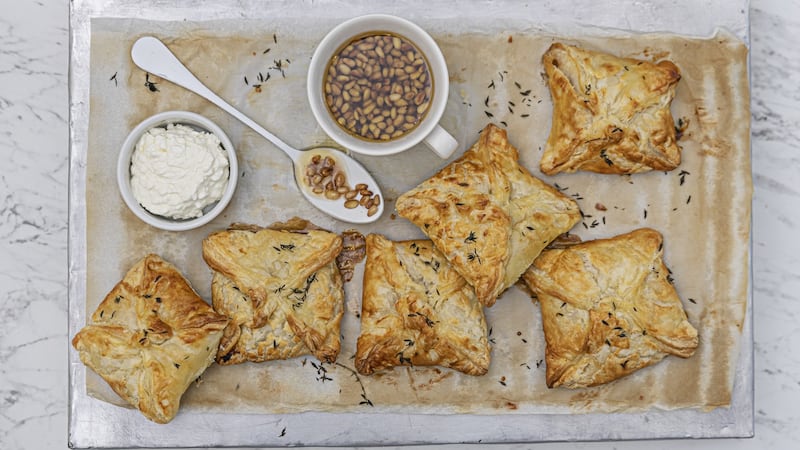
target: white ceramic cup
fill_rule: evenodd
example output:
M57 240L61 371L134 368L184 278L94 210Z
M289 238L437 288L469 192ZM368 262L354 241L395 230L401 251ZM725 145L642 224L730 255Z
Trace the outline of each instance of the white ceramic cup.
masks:
M321 40L312 57L308 73L307 86L308 97L313 114L322 128L332 139L345 148L361 154L376 156L396 154L423 142L441 158L448 158L455 150L458 144L456 140L438 124L446 107L449 89L449 78L446 62L438 46L431 36L417 25L407 20L394 16L382 14L374 14L353 18L335 27ZM348 133L338 125L325 104L323 80L330 59L345 45L354 39L373 32L399 35L413 43L426 58L433 85L433 92L428 111L415 128L395 139L383 141L360 139Z

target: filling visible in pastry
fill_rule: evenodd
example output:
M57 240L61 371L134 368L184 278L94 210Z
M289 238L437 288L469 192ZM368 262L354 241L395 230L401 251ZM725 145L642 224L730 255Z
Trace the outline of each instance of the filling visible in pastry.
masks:
M539 254L553 239L572 228L580 219L580 210L574 201L532 175L518 163L518 151L508 141L505 131L491 124L482 131L479 141L459 159L448 165L432 177L398 198L396 208L399 214L414 223L425 233L458 273L474 288L479 301L487 306L493 305L500 294L515 282Z
M482 306L477 300L472 289L428 240L393 242L380 235L372 234L367 236L367 260L364 274L361 325L361 333L358 339L355 366L359 373L367 375L396 366L407 365L425 366L434 365L448 367L470 375L484 375L488 370L490 358L487 329Z
M103 378L118 395L142 412L145 417L157 423L166 423L172 420L178 412L181 397L192 382L199 377L214 360L217 348L228 320L215 312L191 287L187 281L176 268L156 255L152 254L140 260L110 292L92 315L91 323L83 328L71 341L80 354L81 361Z
M540 304L546 344L546 379L548 387L580 388L606 383L658 362L670 354L686 358L692 355L698 345L698 332L689 322L678 295L668 278L669 272L662 260L662 237L658 232L645 228L609 239L590 241L560 249L545 250L522 277L536 295Z
M679 67L667 60L656 63L628 58L621 58L555 42L542 57L554 105L552 128L540 164L542 172L549 175L580 170L604 173L625 174L656 170L672 170L680 164L680 149L676 142L676 131L670 108L680 76Z
M336 258L342 249L342 239L336 234L316 229L300 231L277 230L250 226L240 226L210 234L203 242L203 257L214 272L212 282L212 302L216 310L231 319L220 344L216 362L223 365L291 358L310 353L323 362L335 362L340 350L340 322L342 317L344 296L341 276L336 264Z

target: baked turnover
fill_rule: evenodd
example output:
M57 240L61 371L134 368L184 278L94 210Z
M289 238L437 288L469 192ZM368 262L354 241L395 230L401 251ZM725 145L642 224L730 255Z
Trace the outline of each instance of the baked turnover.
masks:
M213 363L217 348L228 320L215 312L204 300L199 297L176 268L156 255L150 254L138 262L110 292L92 315L91 323L83 328L72 340L73 347L79 351L81 361L103 378L117 394L140 411L147 418L158 423L168 423L177 414L182 396L191 383L196 379Z
M658 63L614 56L555 42L542 57L554 105L552 127L540 165L541 171L549 175L580 170L614 174L625 174L656 170L672 170L680 164L681 156L676 140L676 131L670 108L677 84L681 77L678 67L667 59Z
M540 304L546 345L546 380L548 387L580 388L606 383L658 362L670 354L685 358L691 356L698 345L698 331L689 323L681 302L668 278L669 272L662 260L662 237L658 232L645 228L609 239L590 241L561 249L545 249L522 278L536 295Z
M398 198L396 205L398 213L420 227L455 269L475 290L478 300L486 306L491 306L505 289L514 284L538 255L553 239L572 228L580 219L580 210L573 200L533 176L518 163L518 151L508 141L505 131L491 124L482 131L479 141L459 159L446 166L434 176Z
M367 260L364 274L361 325L361 332L358 338L355 366L359 373L367 375L396 366L407 365L425 366L434 365L448 367L470 375L484 375L488 370L490 358L487 329L482 306L477 300L473 290L428 240L393 242L380 235L371 234L366 237Z
M217 362L223 365L291 358L310 353L323 362L335 362L340 349L340 323L343 312L343 294L342 280L335 260L342 248L342 239L336 234L321 230L292 231L246 226L234 226L228 230L212 233L203 242L203 258L214 271L212 282L212 302L216 310L230 319L219 347Z

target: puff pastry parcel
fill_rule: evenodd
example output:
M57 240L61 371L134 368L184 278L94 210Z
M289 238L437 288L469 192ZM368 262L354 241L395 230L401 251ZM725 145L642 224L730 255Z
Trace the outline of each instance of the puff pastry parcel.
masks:
M552 128L540 164L542 172L549 175L580 170L603 173L626 174L654 170L672 170L680 164L680 149L676 142L676 131L670 108L677 84L681 77L678 67L667 59L657 63L609 55L555 42L542 57L554 105Z
M82 329L72 340L73 346L79 351L81 361L102 377L118 395L135 407L147 418L158 423L168 423L178 412L181 397L192 382L199 377L214 360L217 348L228 320L215 312L205 301L198 296L177 269L156 255L150 254L136 264L103 300L92 316L91 323Z
M506 132L491 124L482 131L479 141L461 157L421 184L398 198L396 205L398 213L420 227L453 266L474 288L480 302L487 306L493 305L500 294L515 282L541 251L556 237L572 228L580 219L580 210L574 201L533 176L518 163L518 151L508 142Z
M340 323L343 312L343 291L342 280L335 260L342 248L342 239L336 234L321 230L311 230L299 232L244 226L213 233L203 241L203 258L214 271L212 282L212 302L216 310L231 320L223 336L217 356L217 362L222 365L290 358L310 353L323 362L335 362L340 350Z
M522 278L537 296L540 304L546 344L546 380L549 387L579 388L606 383L658 362L670 354L686 358L693 354L698 344L698 333L690 323L674 288L668 279L669 272L662 260L662 236L652 229L641 229L613 238L586 242L565 248L544 251Z
M482 306L477 300L472 289L459 274L452 269L440 252L427 240L393 242L380 235L372 234L366 237L367 259L364 275L361 324L361 333L358 339L355 366L359 373L369 374L399 365L436 365L452 368L470 375L482 375L487 372L490 358L487 329Z

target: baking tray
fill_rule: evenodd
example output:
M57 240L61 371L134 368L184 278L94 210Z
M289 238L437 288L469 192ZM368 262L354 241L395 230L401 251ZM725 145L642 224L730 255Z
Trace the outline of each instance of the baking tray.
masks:
M167 426L148 423L134 410L117 407L88 396L86 385L87 371L70 348L70 410L69 443L72 447L139 447L350 445L380 445L437 443L520 442L697 437L745 437L753 434L752 295L749 289L730 407L704 412L690 409L669 411L651 410L634 414L514 414L498 415L385 413L380 414L307 412L291 414L182 413ZM451 16L451 3L433 4L417 1L396 6L391 2L356 3L335 1L307 2L220 1L198 7L187 1L119 1L75 0L71 10L70 109L71 119L70 176L69 279L70 337L86 323L87 231L86 177L90 99L89 93L91 20L101 18L143 18L154 21L202 21L226 19L264 19L276 16L296 20L323 14L338 20L369 12L385 12L428 21ZM509 29L532 29L544 32L613 34L619 30L638 32L668 32L707 38L720 27L748 43L748 2L711 1L699 5L687 0L668 2L616 1L599 5L589 1L575 1L541 6L499 1L459 2L459 12L462 20L486 20L487 16L503 18ZM703 13L687 14L701 8Z

